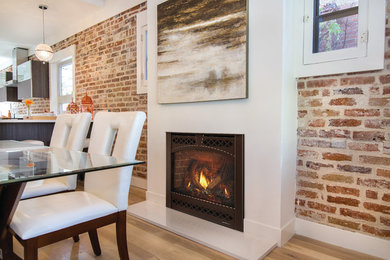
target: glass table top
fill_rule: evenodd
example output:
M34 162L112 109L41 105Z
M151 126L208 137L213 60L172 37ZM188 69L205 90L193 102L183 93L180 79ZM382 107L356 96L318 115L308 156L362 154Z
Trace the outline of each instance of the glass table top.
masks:
M43 147L37 148L35 147L31 150L24 150L29 148L19 147L19 151L3 149L0 142L0 186L17 182L24 182L62 176L107 169L134 165L144 163L143 161L132 160L132 161L117 159L111 156L80 152L56 148Z

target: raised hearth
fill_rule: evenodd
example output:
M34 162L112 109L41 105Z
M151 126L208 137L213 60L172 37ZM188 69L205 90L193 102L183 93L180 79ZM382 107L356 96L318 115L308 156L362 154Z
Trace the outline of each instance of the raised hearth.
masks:
M235 134L213 134L179 133L167 133L167 190L166 203L167 207L237 230L243 231L244 207L243 189L244 167L244 146L244 136Z

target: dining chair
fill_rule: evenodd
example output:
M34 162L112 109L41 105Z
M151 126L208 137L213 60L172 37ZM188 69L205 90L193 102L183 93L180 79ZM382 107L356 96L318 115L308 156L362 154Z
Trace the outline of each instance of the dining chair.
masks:
M79 114L61 114L57 117L52 134L50 143L50 147L61 148L68 149L66 150L82 151L90 125L91 119L91 113L81 113ZM23 193L21 199L25 199L61 192L75 190L77 183L77 175L70 175L72 176L60 177L51 179L35 181L27 183Z
M49 244L87 232L89 236L95 256L101 254L97 233L97 228L114 223L116 223L116 237L119 255L120 259L129 259L127 247L126 230L126 212L128 205L128 196L132 173L132 166L86 173L84 183L84 191L62 193L21 201L16 210L10 225L10 231L20 242L24 247L24 259L38 259L38 249ZM133 160L135 157L143 126L146 116L144 112L99 112L95 117L90 140L89 150L91 158L95 154L111 155L118 159Z

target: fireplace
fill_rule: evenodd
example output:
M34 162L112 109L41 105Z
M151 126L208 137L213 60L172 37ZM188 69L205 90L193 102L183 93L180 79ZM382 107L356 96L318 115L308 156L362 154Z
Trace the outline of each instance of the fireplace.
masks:
M243 199L244 190L243 186L244 170L244 136L235 134L204 134L182 133L167 133L167 207L225 226L241 231L243 231L244 197Z

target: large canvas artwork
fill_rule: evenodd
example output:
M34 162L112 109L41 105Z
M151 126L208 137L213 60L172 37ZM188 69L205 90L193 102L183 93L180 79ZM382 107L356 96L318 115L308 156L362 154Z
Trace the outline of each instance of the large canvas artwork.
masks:
M234 99L247 98L247 0L170 0L158 5L158 103L176 103Z

